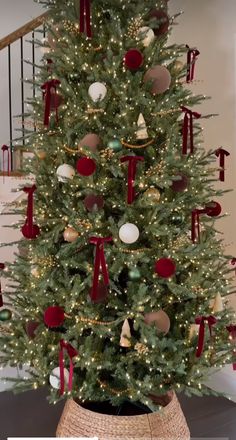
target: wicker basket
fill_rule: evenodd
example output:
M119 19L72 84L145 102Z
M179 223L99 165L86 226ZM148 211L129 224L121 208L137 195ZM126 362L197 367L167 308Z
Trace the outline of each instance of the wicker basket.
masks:
M66 404L60 421L58 427L56 437L98 437L99 440L138 440L142 439L149 440L190 440L190 433L184 416L175 393L173 392L171 402L159 412L135 416L116 416L100 414L83 408L72 400L68 400Z

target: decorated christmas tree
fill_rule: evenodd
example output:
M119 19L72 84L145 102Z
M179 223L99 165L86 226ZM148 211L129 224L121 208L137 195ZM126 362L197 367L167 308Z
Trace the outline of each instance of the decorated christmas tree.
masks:
M190 85L194 78L199 53L196 48L168 44L169 33L178 16L169 16L167 0L92 0L45 0L40 2L48 9L48 38L40 43L45 52L35 84L37 88L36 98L28 103L33 107L28 120L37 130L27 129L28 149L33 153L24 170L36 178L29 186L19 188L27 195L15 211L22 214L24 221L19 226L24 237L20 242L20 251L13 265L6 263L7 272L0 272L16 283L16 290L3 294L1 313L1 365L27 365L28 375L15 381L14 390L25 390L48 385L51 403L71 396L81 402L108 401L115 407L129 401L144 404L152 410L157 408L158 397L173 390L200 395L211 391L203 384L211 368L219 368L232 360L235 329L232 312L226 308L222 299L231 293L229 257L225 256L221 237L218 233L216 221L222 214L219 198L224 191L215 189L215 181L224 179L224 159L226 152L219 145L206 152L202 140L201 118L211 116L199 114L199 104L206 98L192 94ZM10 299L12 312L7 308Z

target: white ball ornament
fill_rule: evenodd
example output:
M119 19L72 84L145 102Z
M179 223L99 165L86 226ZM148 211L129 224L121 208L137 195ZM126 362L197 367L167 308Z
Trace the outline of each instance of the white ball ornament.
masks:
M136 242L138 240L139 236L139 231L138 227L134 224L130 223L125 223L127 224L122 225L120 229L119 230L119 237L121 241L127 244L131 244Z
M138 32L138 38L140 38L140 41L141 39L144 46L144 47L148 47L152 42L155 38L155 35L153 29L152 29L147 26L143 26L145 27L141 27Z
M60 389L61 382L60 381L60 369L61 368L57 367L52 372L49 377L49 381L51 385L54 389ZM65 367L64 370L64 376L65 384L68 384L69 380L69 372Z
M107 89L105 85L103 83L99 82L94 82L96 83L91 84L88 91L89 95L94 102L96 102L100 101L104 99L107 93Z
M59 166L56 173L57 175L58 180L61 182L65 182L69 179L73 179L74 175L75 175L75 171L73 167L67 164L63 164Z

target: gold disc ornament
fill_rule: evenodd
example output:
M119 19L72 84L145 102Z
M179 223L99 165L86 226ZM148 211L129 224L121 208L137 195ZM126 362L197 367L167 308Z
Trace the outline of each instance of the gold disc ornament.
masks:
M156 188L149 188L148 191L147 189L143 195L143 196L145 200L149 205L153 205L160 202L161 195L159 190Z

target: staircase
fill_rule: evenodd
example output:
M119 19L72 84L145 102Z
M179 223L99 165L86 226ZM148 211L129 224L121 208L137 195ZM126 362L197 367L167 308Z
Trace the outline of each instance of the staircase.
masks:
M1 91L0 100L1 106L4 110L1 115L3 127L0 132L0 148L4 145L10 147L5 152L1 151L0 164L0 175L11 175L15 176L19 175L22 164L23 155L27 153L27 145L26 130L34 130L34 127L30 127L25 120L25 114L28 110L27 99L35 97L36 91L33 83L37 76L37 68L34 66L39 64L42 54L37 42L45 38L46 30L45 21L48 14L44 13L13 32L4 38L0 40Z

